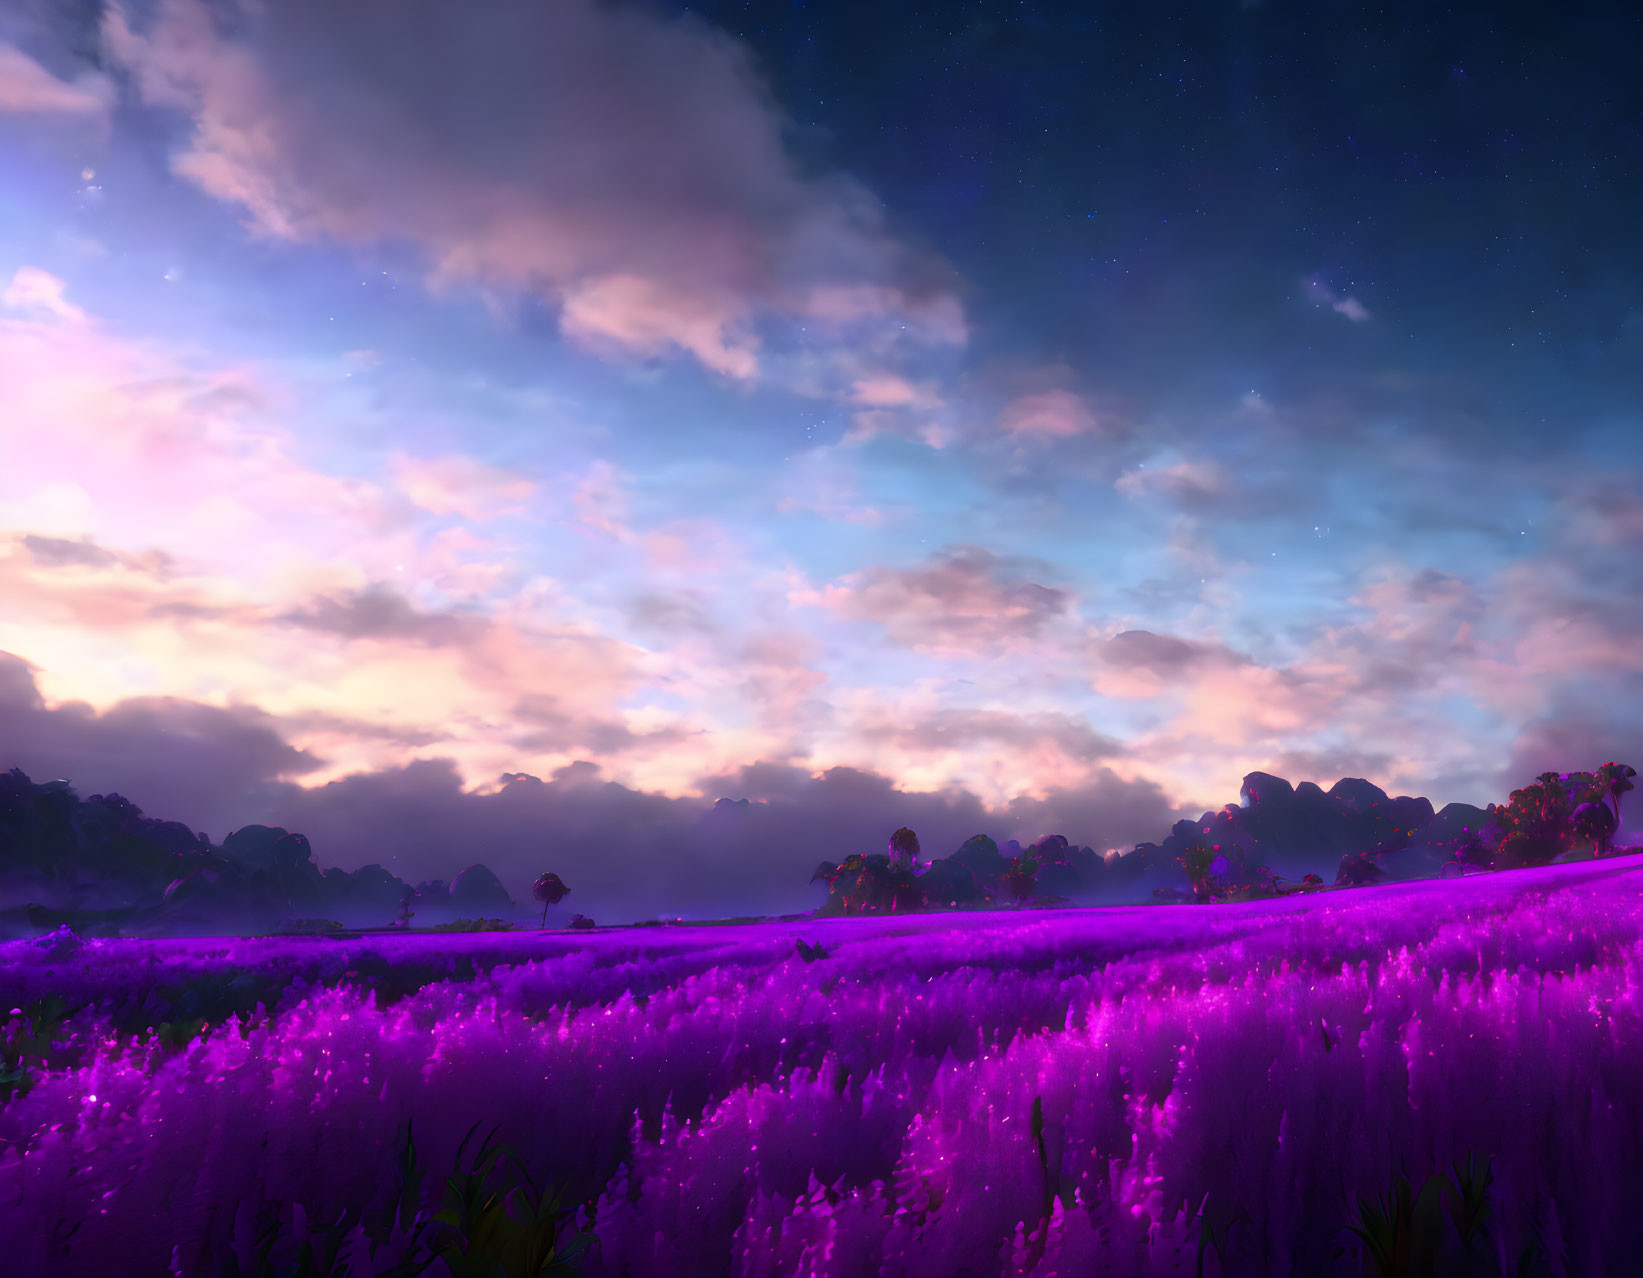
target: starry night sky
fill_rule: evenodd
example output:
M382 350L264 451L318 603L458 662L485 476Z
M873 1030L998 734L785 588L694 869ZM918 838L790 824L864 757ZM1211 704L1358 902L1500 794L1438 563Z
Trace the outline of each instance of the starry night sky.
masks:
M810 904L801 883L818 858L874 849L905 823L939 856L973 833L1123 848L1232 800L1250 770L1485 805L1536 775L1643 758L1643 471L1643 10L1616 6L658 4L19 0L0 15L0 765L112 791L213 835L258 820L308 832L322 865L380 861L410 880L483 858L519 897L547 860L605 914Z

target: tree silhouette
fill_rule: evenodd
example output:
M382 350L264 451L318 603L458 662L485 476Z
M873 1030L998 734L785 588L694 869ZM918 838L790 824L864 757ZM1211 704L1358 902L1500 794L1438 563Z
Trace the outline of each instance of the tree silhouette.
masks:
M869 914L888 913L893 909L894 891L888 858L876 854L859 857L859 865L853 866L853 881L848 892L849 904L854 906L857 913ZM847 864L856 861L856 857L847 858Z
M1507 806L1494 808L1492 814L1502 832L1495 858L1496 869L1508 869L1544 865L1573 846L1575 835L1568 823L1574 804L1560 777L1548 772L1534 783L1512 793Z
M1610 851L1612 836L1618 823L1614 813L1601 802L1585 802L1576 807L1571 817L1571 827L1578 837L1592 840L1594 855L1601 858Z
M544 904L543 920L541 926L545 928L547 910L549 906L558 904L567 895L570 890L555 873L549 872L540 876L533 884L533 897Z
M898 865L916 863L920 849L919 841L915 832L910 828L904 826L893 833L889 839L888 853L892 863Z
M1617 830L1621 819L1620 806L1620 795L1635 788L1629 778L1637 776L1637 770L1627 765L1610 761L1598 769L1596 775L1603 788L1603 793L1613 804Z
M1177 859L1186 873L1192 888L1195 900L1202 903L1211 900L1215 884L1212 868L1221 854L1219 849L1201 840L1194 840L1178 854Z
M920 885L911 865L903 863L890 865L887 875L887 886L889 894L889 908L892 913L915 911L924 905L924 896Z
M1036 859L1030 856L1014 857L1002 876L1004 882L1016 898L1018 905L1024 905L1032 896L1036 883L1036 875L1039 867Z

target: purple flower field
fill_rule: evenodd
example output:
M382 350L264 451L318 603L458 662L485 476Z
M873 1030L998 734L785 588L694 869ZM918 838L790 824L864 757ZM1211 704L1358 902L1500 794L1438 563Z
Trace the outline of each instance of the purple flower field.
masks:
M0 945L7 1070L0 1117L0 1225L9 1273L54 1275L500 1273L564 1271L600 1275L961 1275L1485 1273L1625 1274L1642 1265L1629 1221L1643 1178L1643 861L1627 858L1203 908L1162 906L617 929L580 933L367 936L356 939L78 940L67 934ZM491 1130L518 1155L512 1195L496 1185L507 1161L476 1154ZM520 1241L534 1203L537 1252Z

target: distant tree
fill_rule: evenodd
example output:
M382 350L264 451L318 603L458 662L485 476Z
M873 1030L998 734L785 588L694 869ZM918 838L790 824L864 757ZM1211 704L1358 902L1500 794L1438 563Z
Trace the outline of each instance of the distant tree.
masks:
M863 877L867 870L867 858L859 854L851 854L838 863L823 860L810 882L824 881L829 887L829 899L823 910L828 913L860 913L867 892Z
M1377 883L1386 877L1386 873L1372 853L1364 852L1356 855L1344 854L1337 869L1336 886L1359 887Z
M1195 840L1180 851L1176 859L1186 873L1192 889L1194 900L1203 903L1213 899L1215 884L1214 867L1221 854L1218 848L1200 840Z
M852 854L840 865L840 875L843 882L846 913L867 914L889 913L893 907L894 893L888 857L880 855L868 855Z
M415 915L411 907L411 896L407 894L401 899L401 907L399 916L390 922L389 927L408 929L410 925L410 920Z
M1636 770L1628 765L1617 763L1611 761L1598 769L1596 775L1603 788L1603 796L1609 799L1613 804L1617 830L1621 819L1620 806L1620 796L1635 788L1630 779L1638 775Z
M956 906L973 902L981 895L974 873L961 862L951 858L938 858L922 876L917 880L925 905Z
M1044 837L1026 850L1026 854L1033 855L1039 862L1041 866L1045 864L1066 864L1071 847L1070 842L1064 835L1057 834Z
M1521 869L1546 864L1557 854L1556 850L1548 851L1546 841L1524 830L1514 830L1504 835L1495 853L1494 867L1499 870Z
M1575 805L1557 773L1547 773L1529 786L1513 791L1507 806L1491 808L1491 814L1502 833L1493 859L1497 870L1546 865L1563 852L1571 849L1577 837L1568 822Z
M1002 877L1005 884L1011 891L1019 905L1024 905L1032 896L1036 883L1036 877L1039 866L1035 858L1028 856L1019 856L1012 859L1009 866L1004 872Z
M896 865L909 864L916 864L921 849L916 833L910 828L904 826L893 833L889 839L888 852L891 862Z
M1611 848L1612 837L1618 824L1615 814L1601 802L1585 802L1576 807L1571 817L1571 827L1578 837L1592 840L1594 856L1601 857L1606 856Z
M544 930L548 906L559 904L570 890L556 874L549 872L543 874L534 882L532 890L534 898L544 904L543 918L541 926Z
M889 898L889 908L892 913L905 913L919 910L925 903L919 880L910 864L891 864L887 871L886 882Z
M1454 861L1462 867L1487 870L1493 867L1493 852L1478 831L1466 830L1451 843Z

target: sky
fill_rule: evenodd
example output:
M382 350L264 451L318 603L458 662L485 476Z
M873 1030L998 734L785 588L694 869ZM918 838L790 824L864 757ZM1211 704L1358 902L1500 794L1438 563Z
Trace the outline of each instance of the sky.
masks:
M0 18L0 765L127 798L216 837L253 820L305 831L322 865L379 862L413 881L484 860L519 898L550 867L606 913L815 904L808 871L912 824L934 856L976 833L1122 849L1231 801L1248 771L1487 805L1540 773L1643 758L1643 238L1643 12L1635 6L1354 5L704 4L397 0L14 0Z

